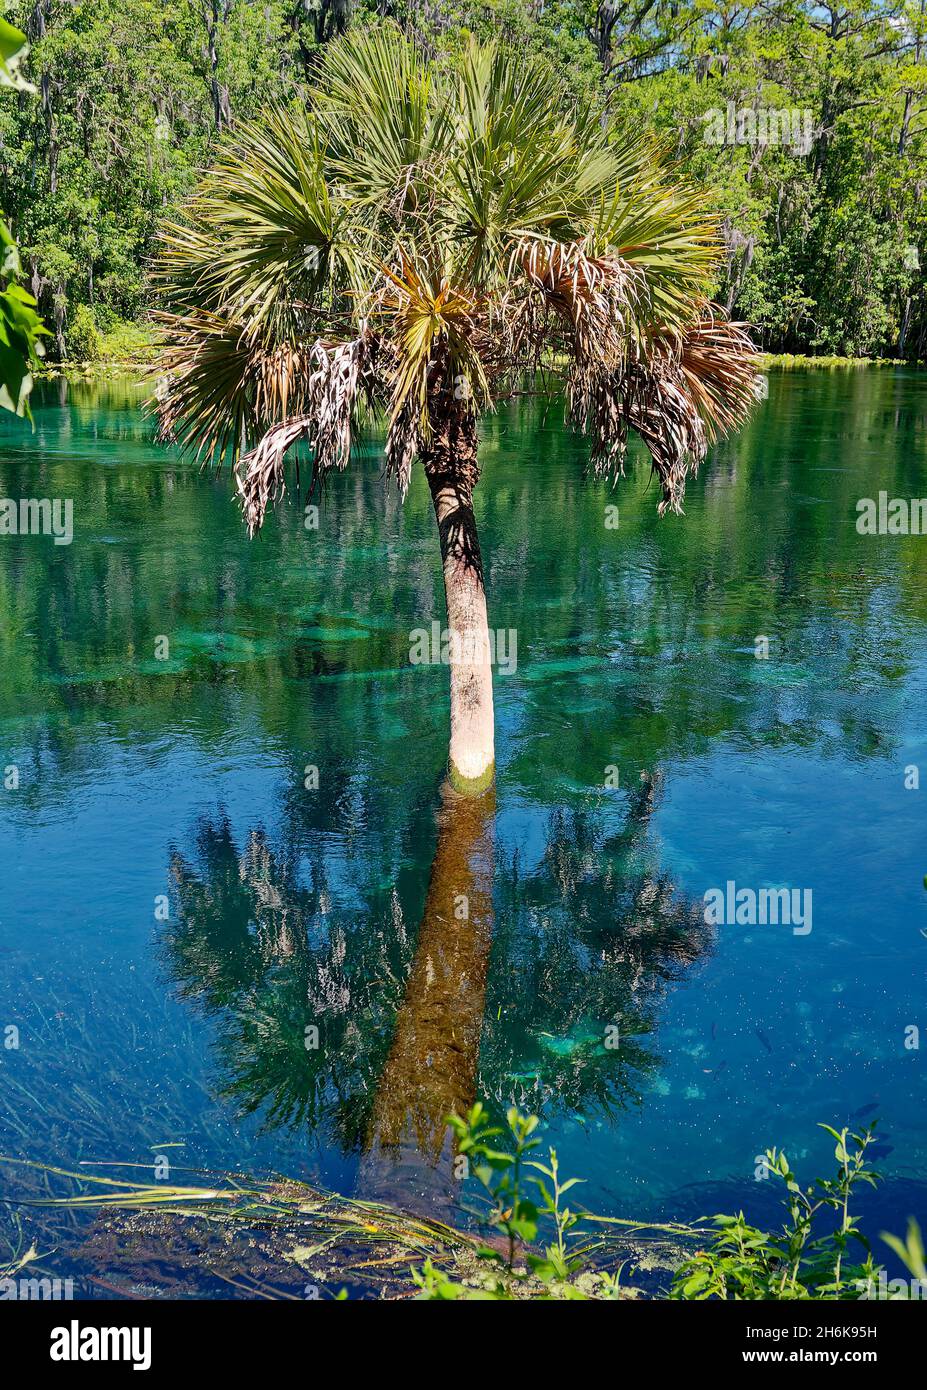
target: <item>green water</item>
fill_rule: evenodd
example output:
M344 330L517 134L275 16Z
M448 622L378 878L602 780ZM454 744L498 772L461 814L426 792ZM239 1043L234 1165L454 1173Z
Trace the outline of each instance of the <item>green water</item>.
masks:
M765 1146L783 1143L809 1176L831 1162L816 1122L879 1116L885 1183L871 1217L878 1230L924 1212L926 1048L905 1048L906 1027L927 1028L927 913L924 790L905 789L905 768L927 772L927 537L859 536L854 525L859 497L926 495L927 382L912 372L776 374L751 427L716 450L689 493L686 518L656 519L657 492L639 455L616 492L583 479L583 445L564 431L557 402L521 401L486 424L478 505L492 627L517 634L517 670L496 674L497 792L476 816L440 808L448 729L447 669L409 664L410 631L444 619L436 534L426 488L417 477L404 507L383 480L376 439L328 489L314 530L299 506L282 506L256 542L247 541L227 481L202 474L153 442L135 384L52 384L38 394L34 434L19 421L0 421L0 496L74 499L74 543L58 547L46 536L0 536L0 768L17 767L20 785L0 791L0 1024L19 1028L19 1048L0 1050L0 1152L56 1163L149 1163L162 1150L182 1166L290 1173L443 1210L456 1199L433 1129L448 1095L540 1108L566 1171L587 1177L584 1202L604 1214L690 1216L769 1200L753 1169ZM813 930L704 922L704 893L727 883L813 892ZM466 930L446 919L460 884L474 909Z

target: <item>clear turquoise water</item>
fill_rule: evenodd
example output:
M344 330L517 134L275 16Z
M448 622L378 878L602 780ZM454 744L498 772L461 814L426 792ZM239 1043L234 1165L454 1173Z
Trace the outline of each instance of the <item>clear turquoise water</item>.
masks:
M783 1144L808 1176L829 1166L832 1148L815 1124L878 1117L886 1182L871 1216L879 1228L925 1214L927 1050L927 789L905 790L905 767L927 771L927 537L862 537L854 530L858 497L926 495L927 380L911 372L777 374L751 427L714 451L680 518L656 519L656 492L639 457L616 493L582 478L583 445L564 432L557 404L522 401L487 423L478 504L493 627L517 630L518 671L496 678L498 776L495 809L483 829L492 847L492 930L461 973L463 991L485 970L477 1053L458 1062L464 1090L541 1109L565 1170L586 1177L585 1204L605 1214L686 1216L769 1199L754 1177L755 1155ZM0 767L19 766L20 788L0 791L0 1023L20 1028L19 1050L0 1050L0 1152L51 1162L146 1162L163 1149L185 1165L311 1176L346 1192L390 1191L415 1205L447 1200L414 1152L387 1173L365 1153L379 1106L403 1109L389 1063L400 1010L419 1020L416 950L435 850L448 721L446 669L409 665L409 630L444 618L436 539L427 491L417 478L404 509L382 480L375 440L326 493L316 531L288 506L249 544L227 487L153 444L136 385L54 384L39 393L35 427L0 420L0 496L74 498L75 538L68 548L43 537L0 537ZM813 890L813 930L704 925L703 893L727 882ZM304 1047L306 1020L319 1022L321 1049ZM619 1021L622 1047L603 1047L606 1025ZM904 1048L907 1026L920 1026L922 1048ZM319 790L302 785L308 764L319 767ZM758 635L770 640L769 660L754 657Z

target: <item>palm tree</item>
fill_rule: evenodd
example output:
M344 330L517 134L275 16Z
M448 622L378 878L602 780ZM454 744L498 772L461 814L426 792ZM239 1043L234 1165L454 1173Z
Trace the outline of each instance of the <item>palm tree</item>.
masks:
M571 105L549 64L474 42L458 60L434 63L389 24L330 44L306 110L274 111L231 135L185 209L183 221L164 227L156 268L165 296L159 411L163 433L203 459L231 458L248 529L253 536L286 484L285 456L301 444L311 450L311 491L349 463L359 424L369 410L386 416L385 468L404 494L416 459L424 466L438 524L450 632L451 776L458 789L480 790L492 780L494 761L492 682L485 588L472 500L479 471L478 417L545 364L564 364L570 423L590 436L593 473L615 479L621 474L629 429L644 439L662 488L661 510L681 511L685 482L717 435L740 423L755 396L754 351L743 326L731 323L706 297L720 249L719 227L702 194L684 184L644 139L605 131L594 113Z

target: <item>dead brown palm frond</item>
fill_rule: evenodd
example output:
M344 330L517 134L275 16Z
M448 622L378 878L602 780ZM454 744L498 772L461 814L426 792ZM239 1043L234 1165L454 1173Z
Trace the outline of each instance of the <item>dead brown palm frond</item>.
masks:
M507 299L512 304L510 335L514 356L520 357L536 343L539 347L550 341L549 320L551 312L559 318L567 333L569 350L575 361L597 362L604 368L617 371L623 362L629 333L646 294L643 277L619 257L610 255L591 256L586 242L558 242L538 237L525 236L518 239L511 252L508 278L513 287ZM528 294L520 292L519 277L528 283Z
M640 437L650 452L653 468L660 481L663 496L658 508L660 516L668 509L681 514L687 477L696 473L707 452L709 437L695 402L688 392L680 365L674 354L657 354L649 360L641 357L630 370L626 401L627 423Z
M657 510L681 512L687 478L695 474L713 440L743 422L757 398L757 353L743 325L729 322L721 310L708 306L701 316L681 331L654 331L641 343L630 343L624 369L605 371L595 362L576 362L570 379L570 408L572 423L592 437L591 460L595 474L622 475L628 430L633 430L647 446L661 485L662 499Z
M680 363L687 387L705 424L710 442L740 425L758 397L758 352L749 336L747 324L729 321L720 310L710 310L683 333L680 355Z
M387 473L395 478L402 498L404 499L411 479L412 465L421 448L419 424L421 419L421 412L410 395L398 410L393 410L389 421L385 446Z
M240 458L235 466L236 486L250 535L261 529L268 505L285 493L285 456L292 446L303 439L313 450L313 485L331 471L345 469L350 460L356 410L373 344L364 336L332 347L318 341L305 351L282 347L264 358L257 384L258 418L272 420L273 413L264 414L262 391L280 406L281 421L269 427L254 448ZM300 414L286 418L287 393L281 400L282 382L289 382L293 366L299 367L299 388L294 394Z
M302 416L272 427L262 438L253 450L241 457L235 466L236 490L240 500L249 535L253 537L263 524L268 506L280 499L286 492L284 458L292 445L309 437L313 423L310 416Z

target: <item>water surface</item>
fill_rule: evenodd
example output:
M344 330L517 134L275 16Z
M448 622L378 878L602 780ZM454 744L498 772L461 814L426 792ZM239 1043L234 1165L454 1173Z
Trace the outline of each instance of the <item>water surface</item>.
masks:
M0 420L0 496L74 498L74 544L56 547L48 537L0 537L0 768L19 768L19 788L0 790L0 1023L19 1028L20 1048L0 1051L0 1152L73 1167L82 1161L150 1164L158 1152L185 1166L295 1174L351 1191L447 1208L439 1119L449 1101L473 1095L541 1110L565 1171L586 1177L585 1204L605 1214L686 1216L769 1200L754 1176L757 1154L782 1144L807 1176L831 1165L832 1145L815 1125L880 1117L883 1187L876 1230L925 1214L924 1046L905 1048L906 1028L927 1029L926 787L906 790L906 768L927 773L927 537L861 537L854 528L858 498L926 494L927 383L912 371L776 375L752 425L713 452L680 517L656 518L657 491L639 454L616 492L583 478L584 445L564 431L558 403L522 400L486 423L478 504L492 626L517 633L517 670L496 677L498 787L477 812L452 804L442 787L448 728L447 670L409 664L410 631L444 618L436 535L426 487L417 477L404 507L383 480L375 439L326 491L315 530L299 506L282 506L256 542L248 542L227 485L155 445L136 384L51 384L37 394L34 426ZM727 883L812 891L813 929L705 924L704 892ZM470 918L453 923L461 893Z

